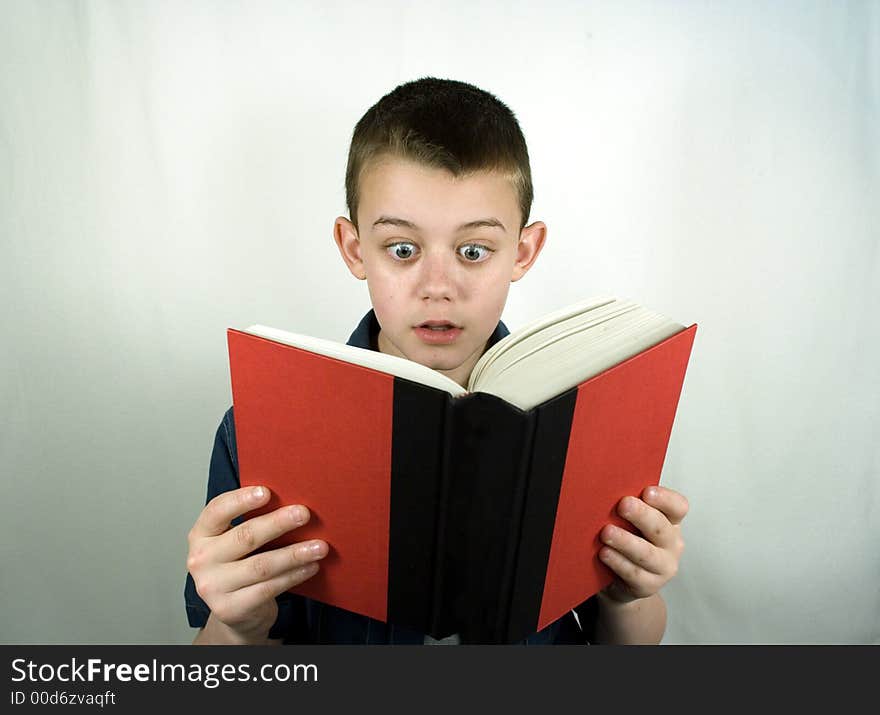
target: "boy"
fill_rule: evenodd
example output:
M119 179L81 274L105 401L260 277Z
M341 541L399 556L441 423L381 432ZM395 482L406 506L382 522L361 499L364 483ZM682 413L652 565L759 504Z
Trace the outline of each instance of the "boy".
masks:
M542 221L526 226L533 196L527 146L513 113L494 96L463 82L425 78L399 86L368 110L354 130L346 175L347 201L351 219L336 218L333 235L343 260L354 277L367 281L372 307L349 339L350 344L407 358L433 368L465 386L473 366L485 350L508 333L500 318L511 282L521 279L540 255L548 231ZM207 504L190 532L186 600L190 625L202 627L193 643L434 643L433 639L286 592L314 575L331 545L317 539L249 556L256 548L309 521L307 505L288 506L242 523L241 516L269 500L268 489L239 487L232 409L228 410L218 430L211 461ZM640 498L622 498L618 510L643 536L607 525L601 535L605 545L599 555L618 577L612 585L530 639L527 643L659 643L665 628L666 610L658 590L675 574L683 547L679 526L689 507L683 495L661 487L649 487ZM456 635L442 642L458 643Z

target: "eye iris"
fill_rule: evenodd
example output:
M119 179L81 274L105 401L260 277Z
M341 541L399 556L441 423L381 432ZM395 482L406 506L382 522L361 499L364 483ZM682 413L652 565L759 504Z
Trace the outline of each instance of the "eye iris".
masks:
M480 258L480 249L476 246L467 246L465 249L465 257L469 260L475 260Z
M395 248L395 254L400 258L409 258L412 254L412 247L406 244L398 244Z

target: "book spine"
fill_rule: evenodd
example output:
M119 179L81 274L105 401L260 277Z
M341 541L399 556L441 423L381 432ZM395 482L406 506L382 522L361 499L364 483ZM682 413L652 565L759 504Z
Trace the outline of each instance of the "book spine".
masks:
M438 532L436 591L431 635L439 638L458 632L464 643L504 643L510 600L510 585L514 578L518 536L528 469L525 465L534 425L528 414L501 399L486 393L474 393L467 396L450 400L451 413L446 422L441 520Z

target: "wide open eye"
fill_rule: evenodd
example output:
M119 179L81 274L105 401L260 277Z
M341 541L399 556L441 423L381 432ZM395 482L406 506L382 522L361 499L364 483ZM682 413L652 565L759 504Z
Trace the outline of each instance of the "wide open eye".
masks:
M488 258L492 251L492 249L479 244L467 244L459 248L459 254L469 262L480 262Z
M386 248L387 252L396 260L403 261L410 259L416 253L417 249L413 243L407 242L399 242L391 245Z

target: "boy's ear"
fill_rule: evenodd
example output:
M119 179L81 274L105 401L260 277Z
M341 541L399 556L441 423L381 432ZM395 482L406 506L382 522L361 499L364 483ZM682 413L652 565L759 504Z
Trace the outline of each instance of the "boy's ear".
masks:
M543 222L537 221L521 230L511 282L515 282L522 278L535 262L543 247L547 236L547 227Z
M361 247L357 230L351 221L341 216L335 220L333 233L335 242L343 259L352 275L361 280L366 280L366 274L361 254Z

